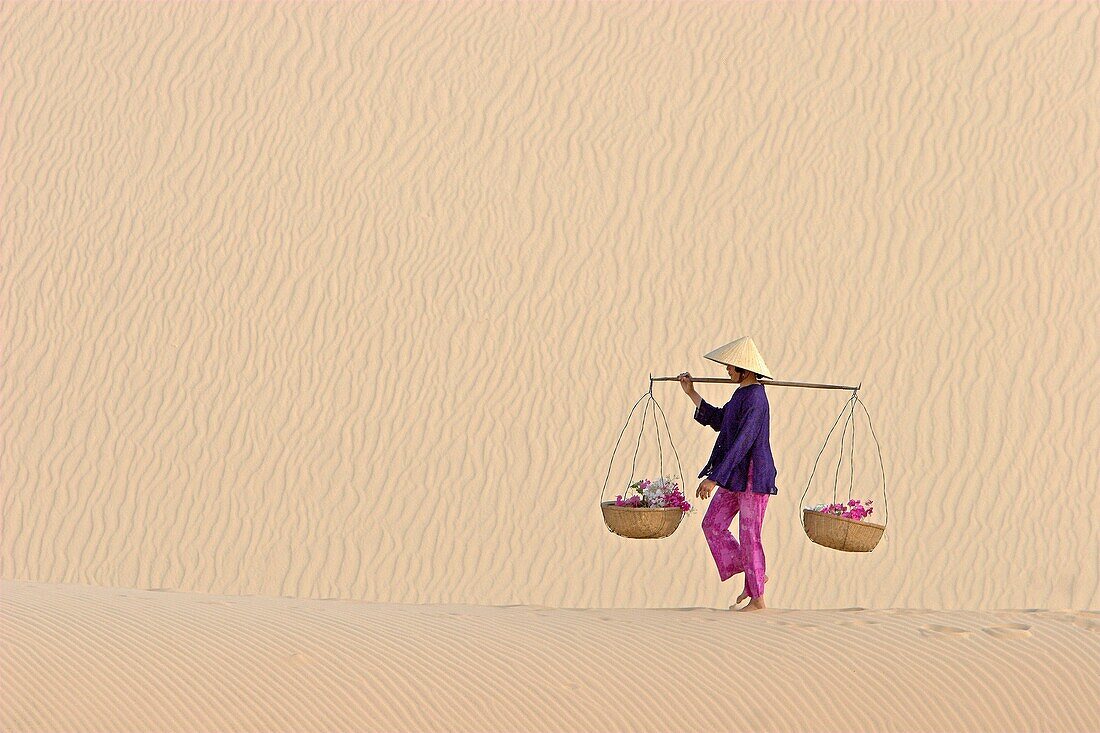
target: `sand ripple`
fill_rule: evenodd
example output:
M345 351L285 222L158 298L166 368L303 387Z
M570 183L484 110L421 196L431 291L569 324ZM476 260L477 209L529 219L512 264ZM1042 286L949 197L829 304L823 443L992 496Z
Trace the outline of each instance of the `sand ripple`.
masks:
M250 596L236 597L4 581L0 586L4 654L0 658L4 695L0 725L5 730L250 730L475 731L669 730L880 731L1100 730L1100 637L1072 613L1003 614L959 611L900 614L871 609L800 611L779 608L749 613L703 608L649 609L556 609L532 606L405 605ZM739 695L727 678L750 668L769 683L767 700ZM675 706L659 695L637 694L638 685L657 680L675 690ZM851 706L807 704L854 695L864 703Z

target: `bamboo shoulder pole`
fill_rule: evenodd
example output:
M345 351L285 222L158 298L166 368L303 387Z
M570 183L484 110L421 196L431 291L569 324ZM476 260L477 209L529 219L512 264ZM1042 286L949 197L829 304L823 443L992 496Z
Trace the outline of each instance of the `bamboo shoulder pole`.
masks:
M769 386L787 386L822 389L841 389L857 391L861 388L862 382L857 386L852 386L784 381L778 381L767 379L759 380L759 383ZM703 377L692 377L692 382L705 383L724 383L737 384L732 378ZM679 378L675 376L667 376L655 377L650 375L650 382L661 381L679 381Z

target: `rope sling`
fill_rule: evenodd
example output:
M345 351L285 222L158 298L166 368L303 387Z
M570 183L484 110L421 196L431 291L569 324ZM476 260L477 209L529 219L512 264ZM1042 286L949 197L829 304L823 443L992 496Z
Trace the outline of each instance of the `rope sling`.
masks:
M628 485L633 483L637 454L645 428L646 415L651 403L661 412L669 442L675 456L680 473L672 477L682 482L682 467L668 428L667 419L663 410L653 396L651 378L649 391L645 393L634 404L612 452L611 460L600 495L602 512L605 524L610 531L621 536L634 539L658 539L671 535L679 525L685 512L678 507L640 507L618 506L614 500L602 501L619 444L639 403L648 398L643 409L641 426L631 466L631 472ZM654 431L657 438L659 459L659 476L664 478L663 453L655 411L653 415Z
M885 530L888 517L885 471L880 447L867 408L857 394L861 386L851 386L767 380L767 385L852 390L852 395L834 422L816 459L800 503L803 529L812 542L833 549L851 552L870 552L878 544ZM848 497L851 501L854 484L855 408L857 404L862 408L876 446L883 482L884 520L882 525L807 508L803 505L819 461L841 417L849 414L841 433L840 457L834 474L833 505L837 503L837 486L848 425L853 429L849 451L850 477ZM623 537L635 539L658 539L671 535L679 526L685 511L679 507L638 507L617 505L616 500L603 500L619 445L639 404L645 401L628 484L633 485L638 453L650 406L654 405L653 419L654 433L657 439L659 476L664 480L663 449L656 413L660 412L666 435L674 454L679 472L671 477L678 480L671 485L682 488L683 472L664 411L653 396L653 381L679 381L679 377L655 377L649 376L649 389L634 404L615 444L600 495L600 504L605 524L609 531ZM692 383L736 383L731 378L692 378Z
M800 501L803 527L808 537L815 543L834 549L851 552L870 552L875 548L885 532L888 519L888 507L885 472L880 446L865 405L858 397L858 390L855 390L833 424L819 453ZM852 420L857 402L862 409L876 446L882 477L884 512L883 524L878 524L820 512L807 508L803 504L819 460L840 418L847 412L848 416L841 434L840 453L834 478L832 503L837 505L837 483L843 458L845 436L849 423L852 427L851 447L849 452L850 480L847 499L851 500L854 481L855 424Z

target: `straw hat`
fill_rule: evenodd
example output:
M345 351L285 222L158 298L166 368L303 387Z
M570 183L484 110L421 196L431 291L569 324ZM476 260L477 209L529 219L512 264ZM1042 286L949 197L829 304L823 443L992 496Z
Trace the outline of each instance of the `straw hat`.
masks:
M705 354L705 358L715 361L719 363L744 369L770 379L774 379L759 352L752 338L745 336Z

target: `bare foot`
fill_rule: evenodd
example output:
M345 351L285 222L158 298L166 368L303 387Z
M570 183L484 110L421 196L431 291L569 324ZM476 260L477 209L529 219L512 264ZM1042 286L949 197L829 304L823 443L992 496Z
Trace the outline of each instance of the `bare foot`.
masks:
M766 608L762 597L758 597L752 598L748 604L742 608L736 609L739 611L761 610Z
M747 590L740 594L736 600L734 606L740 603L744 600L750 596ZM764 580L765 585L768 581L768 577L765 573Z

